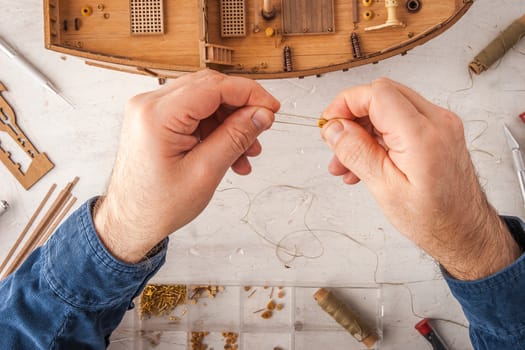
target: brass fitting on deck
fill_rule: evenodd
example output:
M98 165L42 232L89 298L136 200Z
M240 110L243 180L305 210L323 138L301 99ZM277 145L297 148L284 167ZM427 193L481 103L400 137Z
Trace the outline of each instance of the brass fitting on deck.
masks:
M81 12L82 16L83 16L87 17L92 15L93 11L92 7L90 6L84 6L83 8L82 6Z

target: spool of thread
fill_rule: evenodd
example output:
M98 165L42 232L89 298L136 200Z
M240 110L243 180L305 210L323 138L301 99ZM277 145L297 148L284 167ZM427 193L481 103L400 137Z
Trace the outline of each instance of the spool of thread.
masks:
M332 316L332 318L344 328L357 340L369 348L372 348L378 340L378 336L369 328L360 321L355 313L351 309L338 299L329 291L321 287L314 295L314 298L325 312Z
M508 27L484 49L479 53L469 65L470 70L475 74L479 74L488 69L493 64L505 55L505 53L513 47L521 38L525 36L525 15L516 20Z
M9 208L9 206L8 202L4 200L0 200L0 216L6 212Z

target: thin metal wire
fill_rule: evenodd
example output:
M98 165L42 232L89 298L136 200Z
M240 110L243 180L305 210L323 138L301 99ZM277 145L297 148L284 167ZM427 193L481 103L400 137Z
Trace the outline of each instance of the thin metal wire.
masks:
M316 125L307 124L299 123L287 122L276 120L275 119L274 123L284 124L291 125L303 126L310 127L314 127L318 128L318 126Z
M291 117L290 119L296 118L303 119L311 121L316 120L315 124L305 123L300 123L296 122L288 121L275 120L275 123L303 126L310 127L318 127L317 120L319 120L319 118L318 117L308 116L299 115L290 113L283 112L279 112L274 114L286 117Z
M320 118L318 117L310 116L306 116L289 113L283 112L277 112L276 115L280 115L293 117L305 119L313 119L317 120Z

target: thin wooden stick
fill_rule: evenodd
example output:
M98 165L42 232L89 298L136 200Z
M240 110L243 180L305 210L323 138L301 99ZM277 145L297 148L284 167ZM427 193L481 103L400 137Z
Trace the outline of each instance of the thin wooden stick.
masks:
M61 200L58 206L54 212L49 218L46 223L42 226L39 232L37 239L34 243L32 248L30 252L31 252L38 247L43 238L47 233L47 232L63 209L68 201L72 198L72 194L68 192L65 197Z
M80 178L75 177L75 179L64 188L59 194L57 198L53 203L33 232L22 249L21 250L12 263L0 279L5 278L18 268L22 263L31 253L36 247L36 245L44 231L49 225L49 223L56 216L58 211L63 205L64 200L70 195L70 192Z
M45 244L51 235L62 221L73 205L76 202L77 198L75 197L71 197L69 201L62 211L55 219L53 223L48 229L44 235L41 238L37 245L37 247L39 247Z
M2 272L7 264L11 259L16 250L33 224L36 219L58 185L53 184L50 188L45 196L37 208L20 234L18 238L10 250L0 266L0 273Z

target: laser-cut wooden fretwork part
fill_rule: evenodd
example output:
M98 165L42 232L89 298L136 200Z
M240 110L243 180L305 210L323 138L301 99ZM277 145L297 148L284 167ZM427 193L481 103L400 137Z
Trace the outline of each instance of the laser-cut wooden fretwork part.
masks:
M16 122L16 115L11 107L1 94L2 91L7 91L6 87L0 81L0 132L4 132L12 138L27 155L32 159L27 171L23 172L19 163L15 163L11 158L11 153L3 149L0 142L0 159L7 168L26 190L30 188L40 179L54 167L54 164L50 161L45 153L41 153L36 149L25 135Z
M383 24L375 26L365 28L365 31L371 31L383 29L387 28L400 27L405 27L406 25L398 19L397 9L399 5L399 0L385 0L385 6L387 10L387 21Z
M205 44L206 55L205 60L206 63L216 64L228 66L233 66L232 60L232 56L234 51L231 47L209 44Z
M246 36L246 17L245 0L221 0L220 3L221 25L221 37L241 37Z
M163 0L130 0L130 15L131 35L137 35L164 34L164 19Z

